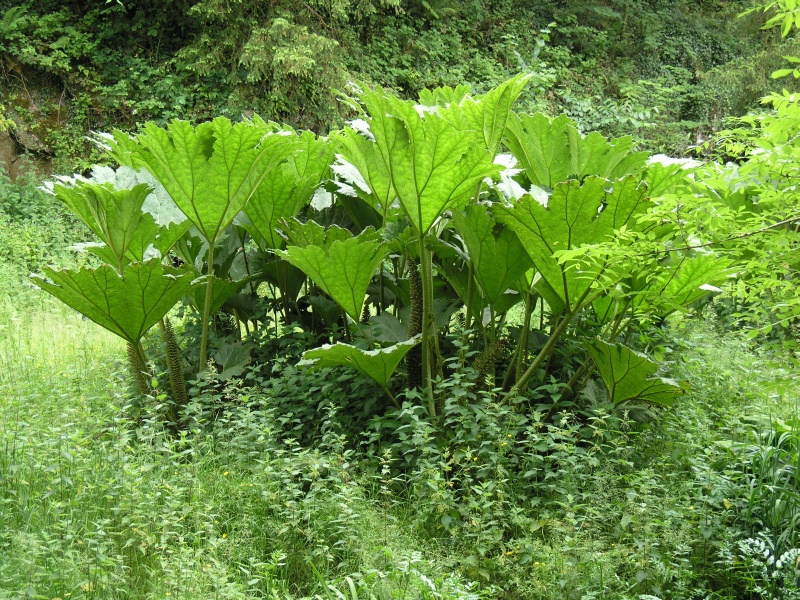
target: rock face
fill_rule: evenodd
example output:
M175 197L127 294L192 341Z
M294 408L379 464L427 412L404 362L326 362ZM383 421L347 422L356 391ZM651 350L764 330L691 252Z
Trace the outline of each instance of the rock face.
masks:
M33 126L21 118L18 113L12 107L7 116L14 124L5 131L0 131L0 167L7 172L13 182L22 173L33 169L41 176L48 176L52 170L53 149L42 139L42 135L33 130ZM44 115L38 114L30 114L34 124L38 124L39 118L45 117L41 125L47 127L49 119Z
M8 175L12 181L16 180L20 175L33 169L41 176L48 176L52 170L52 153L36 152L36 146L30 148L26 145L20 144L14 131L0 132L0 166Z
M20 71L19 78L24 81L24 85L16 85L10 80L0 81L0 98L4 115L11 124L5 131L0 130L0 166L13 181L24 172L34 171L41 177L51 175L55 150L47 141L50 134L58 131L65 126L61 93L58 88L40 78L24 76Z

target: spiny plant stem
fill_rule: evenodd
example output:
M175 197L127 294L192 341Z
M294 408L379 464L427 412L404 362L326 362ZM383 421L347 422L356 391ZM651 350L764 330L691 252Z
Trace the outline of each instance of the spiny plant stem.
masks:
M395 395L387 388L389 387L385 387L383 388L387 395L389 397L393 404L397 409L401 409L401 406Z
M409 274L410 314L407 333L409 339L421 333L422 329L422 313L423 309L422 294L422 282L418 266L410 257L407 262ZM418 344L410 349L406 356L407 373L408 377L407 383L409 388L422 387L422 347Z
M505 398L509 400L525 390L530 379L541 364L549 357L551 352L553 351L558 340L565 330L576 313L574 311L566 313L555 329L554 329L545 345L522 376L515 384L508 393Z
M564 316L561 320L552 330L548 341L522 376L505 396L504 400L508 401L512 399L525 389L530 379L543 361L549 357L559 339L575 316L578 315L583 308L590 305L602 292L597 292L591 295L592 289L590 286L581 296L572 309L566 312Z
M206 368L207 358L207 351L209 331L210 311L213 293L214 269L214 243L210 239L209 241L207 276L208 278L207 282L203 314L201 344L199 362L199 372L203 372Z
M469 330L471 326L473 297L474 289L474 266L471 258L468 262L468 267L469 271L468 276L468 281L466 305L465 326L465 330Z
M431 316L432 308L432 296L428 274L429 263L424 241L424 235L421 234L419 238L419 247L421 274L423 288L422 335L421 345L422 359L422 384L428 403L429 412L431 417L436 417L436 412L431 377L432 373L430 361L431 356L430 341Z
M127 352L132 374L136 382L139 393L143 396L147 396L150 392L150 390L145 372L146 368L146 361L140 344L133 344L128 341L127 348Z
M522 366L528 357L528 346L530 327L533 311L535 310L539 297L529 290L526 306L526 311L523 329L521 333L520 348L520 353L518 362L516 368L516 375L515 380L519 380L522 375ZM543 300L541 309L543 313Z

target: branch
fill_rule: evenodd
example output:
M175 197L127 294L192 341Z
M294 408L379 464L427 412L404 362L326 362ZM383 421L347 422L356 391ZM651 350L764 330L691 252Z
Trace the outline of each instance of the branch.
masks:
M756 230L745 232L730 236L724 239L704 243L695 245L690 245L674 248L665 249L634 255L637 257L642 257L681 251L685 251L703 248L739 239L744 239L777 228L800 221L800 216L796 216L788 219L783 220Z

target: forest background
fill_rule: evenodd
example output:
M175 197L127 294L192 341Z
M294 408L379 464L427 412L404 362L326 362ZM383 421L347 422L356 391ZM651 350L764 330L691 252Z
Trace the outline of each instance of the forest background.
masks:
M0 122L9 125L13 143L3 141L4 162L11 163L22 150L42 160L54 160L60 173L91 165L96 157L83 135L89 130L134 129L148 120L163 124L176 117L198 122L223 114L236 120L254 114L322 133L345 122L336 92L352 81L381 86L404 97L416 97L424 88L468 84L476 94L486 91L520 71L534 74L516 108L521 112L567 113L582 131L599 131L606 135L634 134L643 149L683 156L719 129L727 116L741 116L772 88L769 74L783 65L781 56L799 54L794 35L782 39L779 29L761 30L767 17L758 11L739 19L737 15L751 6L746 2L608 0L603 2L480 0L409 1L393 0L309 0L303 3L240 1L12 2L0 1L0 51L3 76L0 91Z

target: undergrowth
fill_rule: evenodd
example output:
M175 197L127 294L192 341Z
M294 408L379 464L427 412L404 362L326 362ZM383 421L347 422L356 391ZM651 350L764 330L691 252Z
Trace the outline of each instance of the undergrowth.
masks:
M44 303L24 316L4 305L0 321L5 341L0 356L0 598L260 598L797 598L797 408L777 391L787 375L756 354L736 335L719 333L712 322L686 321L666 338L675 374L693 381L693 392L675 409L641 425L626 415L597 412L587 421L565 411L549 426L493 402L490 392L472 392L465 381L452 381L447 444L442 442L410 404L356 433L322 389L303 395L302 386L323 386L327 371L303 381L290 369L266 386L200 381L178 432L157 418L134 420L117 342L80 316ZM314 431L301 431L289 407L300 402L317 418ZM155 372L150 403L159 403L163 377Z

